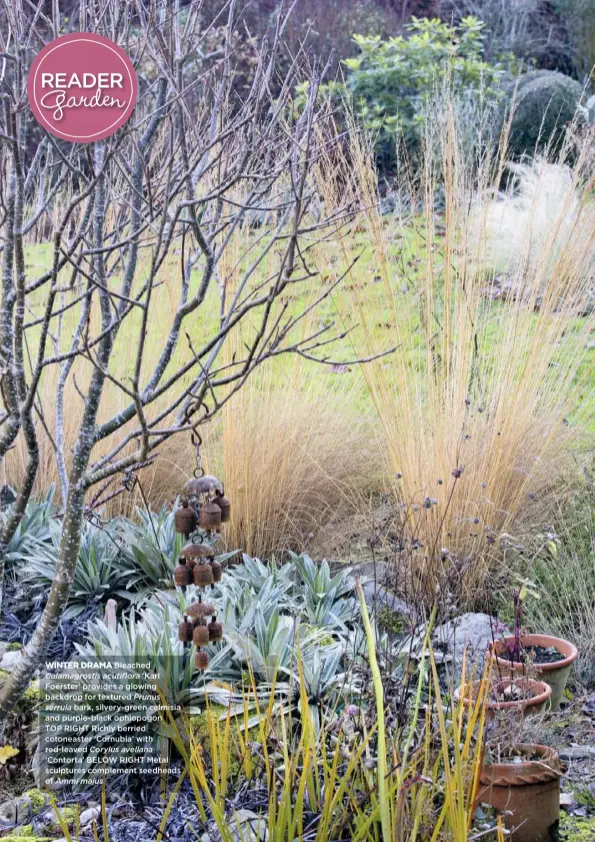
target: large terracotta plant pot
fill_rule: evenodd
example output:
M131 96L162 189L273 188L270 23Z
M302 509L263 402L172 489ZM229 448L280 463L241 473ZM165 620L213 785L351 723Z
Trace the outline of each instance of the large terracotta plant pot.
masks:
M511 750L511 755L519 757L522 762L514 763L499 762L486 764L482 768L477 798L478 803L488 804L503 814L505 826L511 831L510 842L551 842L557 838L557 827L559 816L560 782L559 761L557 753L553 749L540 745L518 744Z
M511 673L520 674L529 670L533 676L549 684L552 689L550 704L552 710L557 709L562 698L571 668L578 655L578 649L571 643L563 639L547 635L537 634L523 634L520 639L521 649L525 649L537 646L547 648L553 647L561 654L561 660L550 663L544 663L532 662L528 665L522 662L509 660L498 656L515 644L514 636L505 636L495 641L491 645L492 656L495 660L497 665L496 672L503 678L510 677Z
M511 678L505 678L493 682L491 695L487 699L486 706L487 714L492 717L499 711L516 711L528 715L536 714L544 710L548 704L551 694L551 688L547 683L520 676ZM454 696L456 701L462 701L463 705L467 707L474 706L480 687L481 681L474 681L456 689ZM523 698L507 700L505 696L506 690L512 687L518 687L522 692Z

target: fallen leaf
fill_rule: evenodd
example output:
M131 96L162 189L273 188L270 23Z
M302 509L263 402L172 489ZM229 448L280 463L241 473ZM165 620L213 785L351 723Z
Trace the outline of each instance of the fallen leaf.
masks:
M6 765L7 761L18 754L19 750L10 745L0 746L0 765Z

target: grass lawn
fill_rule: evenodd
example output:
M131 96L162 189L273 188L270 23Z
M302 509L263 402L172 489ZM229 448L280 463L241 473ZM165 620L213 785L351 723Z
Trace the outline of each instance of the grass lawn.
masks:
M314 331L325 325L335 325L334 332L350 331L345 339L339 340L328 353L334 360L362 356L362 345L378 351L398 345L397 354L405 367L419 374L421 383L427 372L428 335L438 339L444 327L444 238L440 225L432 246L427 250L421 223L405 230L390 219L384 223L390 274L387 278L380 274L375 250L367 231L353 232L339 240L326 243L315 252L313 263L317 272L311 281L288 290L278 303L278 307L287 306L287 317L296 316L340 276L347 271L343 280L305 323L302 330ZM519 316L487 293L469 316L476 319L475 332L484 370L492 370L505 342L510 339L509 320ZM177 302L180 274L180 255L173 252L164 263L156 292L155 312L164 314L149 325L150 342L144 370L147 374L158 357ZM595 344L591 342L573 377L573 384L581 387L575 409L577 424L588 432L595 432L595 389L591 376L595 358ZM219 292L214 280L202 308L188 321L185 328L195 348L216 330L219 317ZM119 334L111 368L122 379L133 370L134 358L130 351L137 344L141 313L138 309L125 322ZM580 352L585 340L585 318L566 319L563 341L549 363L552 370L563 370L569 356ZM46 271L52 263L52 243L30 244L25 252L29 280ZM62 317L62 350L66 350L81 308L77 304ZM432 328L426 325L428 255L432 260ZM542 328L539 312L528 312L523 315L522 331L533 332ZM285 356L272 363L273 379L281 379L294 369ZM274 270L277 257L273 251L254 276L253 286ZM173 372L178 364L189 357L188 343L182 337L168 370ZM243 324L242 335L248 337L258 323L261 307ZM361 412L371 409L369 390L363 388L359 397ZM29 330L30 354L34 354L38 329ZM192 272L191 294L201 282L198 269ZM241 273L240 268L228 275L231 290ZM318 377L319 367L306 364L309 377ZM64 269L59 280L66 286L70 280L70 271ZM381 364L389 370L395 360L391 355ZM63 296L62 306L77 295L74 291ZM39 291L39 306L43 306L43 291ZM324 377L329 385L337 378ZM453 300L451 321L456 314ZM487 279L482 283L487 289L491 281ZM141 266L139 284L144 279Z

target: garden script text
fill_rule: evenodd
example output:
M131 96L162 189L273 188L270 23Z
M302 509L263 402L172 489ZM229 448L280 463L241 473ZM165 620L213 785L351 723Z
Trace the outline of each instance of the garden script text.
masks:
M121 73L83 73L81 77L76 73L44 73L42 75L42 89L50 89L40 98L40 107L47 109L53 109L53 118L58 121L63 118L65 109L76 108L118 107L123 108L126 104L126 100L121 100L111 94L103 93L105 91L123 87L123 77ZM72 89L85 90L95 89L93 96L82 95L77 96Z

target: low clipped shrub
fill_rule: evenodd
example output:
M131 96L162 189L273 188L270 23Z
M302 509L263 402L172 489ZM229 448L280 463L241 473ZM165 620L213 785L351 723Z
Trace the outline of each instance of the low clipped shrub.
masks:
M548 149L554 154L559 150L564 139L566 127L575 118L583 93L583 87L572 78L555 71L542 70L528 73L519 80L515 94L513 89L503 108L503 119L507 109L513 108L508 141L508 150L511 157L518 158Z

